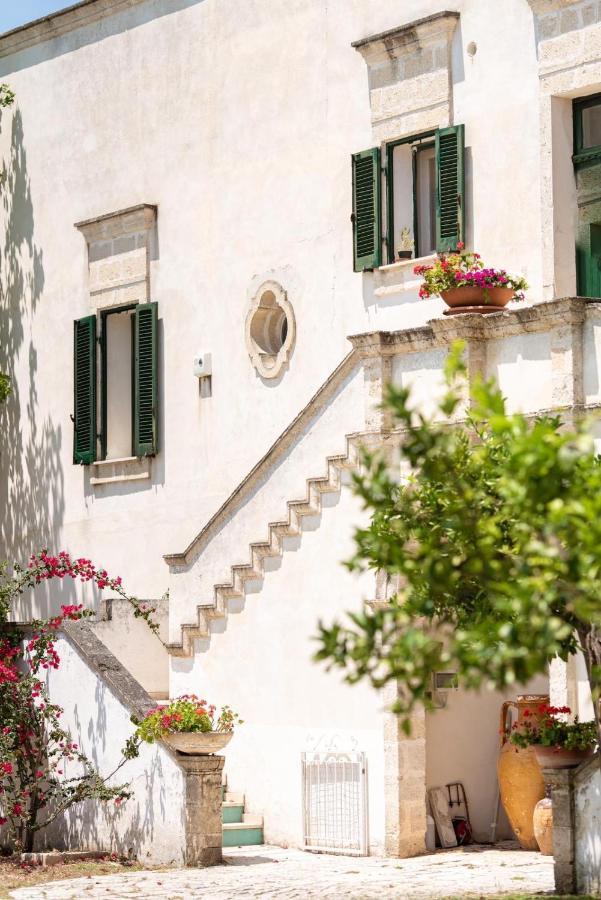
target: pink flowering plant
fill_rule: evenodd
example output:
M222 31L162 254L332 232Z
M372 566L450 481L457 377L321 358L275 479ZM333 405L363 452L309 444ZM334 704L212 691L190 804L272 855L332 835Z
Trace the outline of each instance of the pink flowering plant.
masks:
M192 694L178 697L167 705L151 710L142 720L131 718L136 727L135 737L145 742L152 743L171 733L217 732L222 733L233 732L235 725L242 724L243 720L228 706L223 706L218 716L216 714L216 707Z
M423 299L460 287L470 286L483 289L486 303L488 299L487 292L489 288L511 288L514 292L513 300L523 300L528 285L523 277L508 274L505 270L485 267L478 253L466 250L463 243L459 242L455 251L448 253L439 253L435 262L431 265L418 265L414 267L414 273L423 276L424 281L419 290L419 297Z
M46 620L35 620L22 627L9 621L12 603L23 592L53 579L93 583L100 590L108 588L129 600L137 611L140 605L137 599L126 597L120 578L111 578L105 570L96 568L88 558L72 559L65 551L53 556L43 551L31 557L27 569L16 566L11 574L5 565L0 567L0 823L11 847L19 851L32 851L35 833L45 827L72 805L90 799L119 804L131 796L127 784L112 784L113 777L126 761L137 754L137 743L130 739L123 750L123 757L113 772L102 776L61 723L62 709L50 700L45 674L60 667L60 660L56 647L57 636L66 623L80 621L94 615L80 603L62 605L60 613ZM148 621L152 612L140 609L140 615Z

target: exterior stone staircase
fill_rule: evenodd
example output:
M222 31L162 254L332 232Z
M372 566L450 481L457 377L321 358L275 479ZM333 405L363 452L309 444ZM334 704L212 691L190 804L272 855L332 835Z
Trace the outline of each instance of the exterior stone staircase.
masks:
M223 847L233 847L258 845L264 843L263 830L263 817L249 814L244 811L245 805L244 793L229 792L225 783L222 790L222 797Z
M227 617L228 601L244 599L246 583L263 579L265 572L265 559L283 556L285 539L301 536L303 518L320 515L322 508L322 495L340 492L344 472L358 468L360 460L360 446L364 446L370 436L364 433L346 435L346 453L326 457L327 474L307 479L305 497L287 501L288 515L286 519L269 523L267 540L254 542L249 545L249 561L230 566L230 581L214 585L212 602L197 605L197 618L195 622L182 624L181 629L182 641L167 644L168 651L172 656L187 657L194 655L194 639L205 639L210 636L210 621Z

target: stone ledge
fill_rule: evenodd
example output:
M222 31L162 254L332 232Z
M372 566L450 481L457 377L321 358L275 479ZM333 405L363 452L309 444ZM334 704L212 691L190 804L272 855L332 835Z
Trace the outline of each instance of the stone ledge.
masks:
M151 479L151 457L126 457L126 458L98 461L92 464L93 470L97 473L90 478L90 485L97 486L118 483L141 481Z
M443 35L450 39L460 17L460 13L455 11L443 11L414 21L401 26L352 42L351 46L362 54L367 61L379 57L398 58L409 50L413 53L416 44L423 46Z
M149 230L155 225L157 217L157 206L152 204L139 204L134 206L74 223L74 227L81 231L88 243L92 243L103 240L111 240L123 236Z

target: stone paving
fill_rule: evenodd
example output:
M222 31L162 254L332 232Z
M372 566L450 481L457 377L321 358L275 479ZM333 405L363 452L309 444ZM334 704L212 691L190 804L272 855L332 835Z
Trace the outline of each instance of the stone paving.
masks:
M265 845L228 850L224 865L207 869L149 871L76 879L14 890L9 895L16 900L91 900L111 898L164 898L168 900L231 900L235 898L300 898L380 900L384 898L439 898L496 895L506 893L553 893L553 859L536 853L512 849L493 849L478 846L432 854L410 859L357 858L312 854Z

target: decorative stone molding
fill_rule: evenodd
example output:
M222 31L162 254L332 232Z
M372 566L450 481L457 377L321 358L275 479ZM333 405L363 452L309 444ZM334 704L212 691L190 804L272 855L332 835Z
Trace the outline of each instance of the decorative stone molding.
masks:
M583 0L527 0L527 1L533 12L537 15L544 15L581 4Z
M44 42L55 39L74 30L94 23L104 18L129 9L140 4L144 0L84 0L66 8L7 32L0 36L0 57L5 57Z
M95 486L105 485L122 482L131 482L147 480L151 478L151 458L125 457L127 458L101 460L92 464L92 469L94 473L90 479L90 485Z
M295 321L293 308L287 298L286 292L278 282L266 281L259 288L253 298L246 318L245 329L246 346L252 363L261 377L268 379L276 378L287 364L290 357L295 338Z
M451 122L451 43L459 17L459 12L445 11L354 42L352 46L360 52L368 65L370 99L373 135L378 142L447 125Z
M75 226L85 237L88 248L90 306L94 310L144 302L150 300L150 259L154 249L157 209L154 205L143 204L76 223Z

